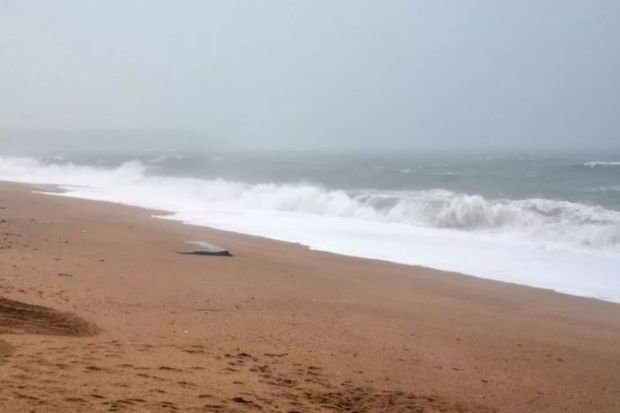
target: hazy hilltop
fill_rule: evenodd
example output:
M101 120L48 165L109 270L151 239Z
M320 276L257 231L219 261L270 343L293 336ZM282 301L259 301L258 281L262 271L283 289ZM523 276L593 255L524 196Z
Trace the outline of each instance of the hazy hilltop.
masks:
M227 150L229 146L225 140L212 139L198 132L171 130L110 129L75 130L47 129L1 129L0 134L3 154L24 155L57 155L77 153L137 153L160 152L177 152L188 151L206 153L206 152Z

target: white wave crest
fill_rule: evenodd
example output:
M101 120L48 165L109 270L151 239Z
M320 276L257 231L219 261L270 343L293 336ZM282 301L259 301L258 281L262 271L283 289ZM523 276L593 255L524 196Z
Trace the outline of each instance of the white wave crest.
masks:
M620 166L620 161L588 161L582 165L590 168L601 167L616 167Z
M162 163L171 160L180 160L185 159L185 156L178 154L170 154L168 155L163 155L157 156L148 160L149 161L146 162L158 164L156 163Z

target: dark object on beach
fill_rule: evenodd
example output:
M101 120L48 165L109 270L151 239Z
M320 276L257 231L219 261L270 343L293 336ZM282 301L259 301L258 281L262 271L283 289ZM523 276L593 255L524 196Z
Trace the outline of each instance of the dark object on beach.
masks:
M221 251L211 251L199 250L195 250L193 251L179 251L176 253L183 255L195 255L216 256L232 256L232 255L229 251L225 250Z
M228 250L223 248L203 241L193 241L189 243L200 247L200 249L189 251L178 251L177 254L190 255L194 255L217 256L233 256Z

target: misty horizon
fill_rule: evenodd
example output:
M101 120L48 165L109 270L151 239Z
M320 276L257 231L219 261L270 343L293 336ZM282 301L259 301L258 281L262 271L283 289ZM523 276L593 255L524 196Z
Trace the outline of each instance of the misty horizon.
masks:
M128 154L171 153L205 155L222 153L251 154L298 154L369 156L433 156L441 154L448 156L522 156L587 158L609 160L614 160L620 157L620 147L609 148L592 146L576 147L565 147L551 146L535 148L528 147L497 145L434 147L430 145L422 145L403 147L359 146L354 148L346 145L325 145L257 147L238 144L229 139L217 139L194 131L172 130L112 129L0 129L2 140L2 153L6 155L29 156L47 156L81 154Z

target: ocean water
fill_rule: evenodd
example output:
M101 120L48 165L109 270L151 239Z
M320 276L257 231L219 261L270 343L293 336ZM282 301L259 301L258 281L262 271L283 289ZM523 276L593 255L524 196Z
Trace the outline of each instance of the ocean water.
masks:
M162 218L304 244L312 249L460 272L480 277L552 289L560 292L620 302L620 156L605 155L540 157L508 155L497 156L436 154L432 155L274 154L210 154L152 153L148 154L66 155L43 157L0 156L0 180L58 185L66 191L62 196L101 200L169 211Z

